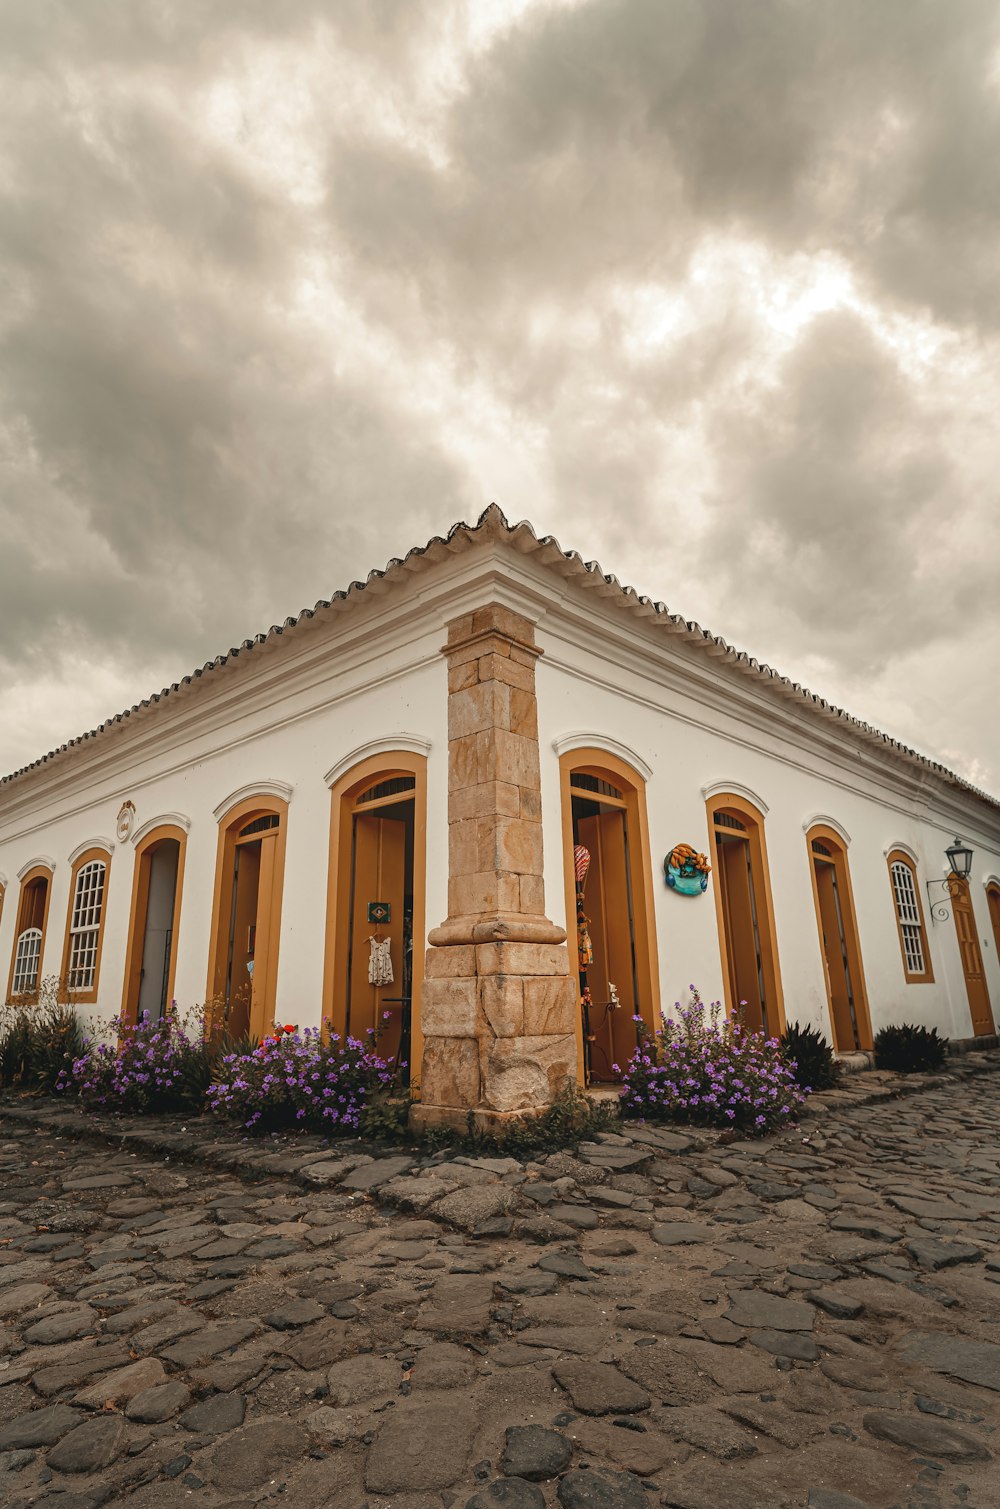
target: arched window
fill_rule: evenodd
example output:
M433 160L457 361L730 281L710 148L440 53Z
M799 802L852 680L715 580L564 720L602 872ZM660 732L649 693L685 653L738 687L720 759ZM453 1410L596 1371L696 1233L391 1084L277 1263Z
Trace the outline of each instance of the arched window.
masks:
M36 996L41 974L51 888L51 871L46 864L36 864L21 875L21 884L8 984L8 1000Z
M97 995L110 857L105 850L92 848L77 856L72 867L70 883L70 898L62 965L62 981L67 994L74 1002L91 1003L96 1001Z
M657 1029L659 1017L659 977L653 912L652 871L643 776L629 764L599 746L568 750L560 756L562 795L564 868L570 956L579 980L578 1066L585 1083L616 1081L638 1044L634 1015L640 1015L650 1030Z
M896 849L890 852L887 858L905 979L907 983L933 983L934 977L927 937L921 895L914 862L904 851Z
M208 1014L210 1026L233 1036L261 1038L273 1027L277 983L278 953L288 805L282 798L264 794L245 798L221 814L220 820L208 979Z
M379 1030L379 1054L406 1066L404 1077L419 1078L422 1045L420 1010L426 940L425 907L426 853L426 756L401 749L372 755L347 770L331 787L331 821L323 1016L332 1031L364 1040L369 1029Z
M746 798L733 791L713 793L707 803L711 843L715 858L715 897L724 971L724 986L729 1013L741 1008L748 1026L779 1038L784 1030L783 1001L764 832L764 815Z
M872 1039L865 979L855 912L846 845L840 834L831 826L815 823L806 834L814 897L831 1019L834 1046L838 1053L872 1049Z
M156 1021L162 1016L173 996L178 944L180 909L187 836L186 829L175 824L163 822L146 831L136 844L122 1008L123 1020L134 1023L143 1014Z

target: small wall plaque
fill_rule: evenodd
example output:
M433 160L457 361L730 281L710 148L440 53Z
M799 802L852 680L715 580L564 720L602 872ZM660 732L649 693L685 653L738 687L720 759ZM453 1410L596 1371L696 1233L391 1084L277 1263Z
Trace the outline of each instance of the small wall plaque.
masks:
M388 924L391 919L391 903L384 901L369 901L367 905L367 919L369 924L380 925Z
M129 800L125 800L120 809L116 821L116 831L119 841L124 842L130 835L134 822L136 810L135 805Z

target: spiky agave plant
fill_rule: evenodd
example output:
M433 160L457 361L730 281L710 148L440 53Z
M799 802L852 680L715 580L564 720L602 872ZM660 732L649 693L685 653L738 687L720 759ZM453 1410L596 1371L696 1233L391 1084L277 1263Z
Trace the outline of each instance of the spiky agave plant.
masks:
M792 1069L798 1084L803 1088L817 1090L832 1088L837 1080L837 1068L832 1049L825 1036L810 1026L802 1026L796 1022L788 1026L781 1040L782 1051L787 1062Z

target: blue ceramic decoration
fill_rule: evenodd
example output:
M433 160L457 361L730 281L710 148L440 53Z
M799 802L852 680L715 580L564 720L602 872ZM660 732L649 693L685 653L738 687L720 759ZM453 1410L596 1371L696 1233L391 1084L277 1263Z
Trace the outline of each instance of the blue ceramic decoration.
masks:
M670 851L664 862L664 873L667 886L681 895L696 896L704 893L707 889L710 867L705 856L686 844L678 844Z

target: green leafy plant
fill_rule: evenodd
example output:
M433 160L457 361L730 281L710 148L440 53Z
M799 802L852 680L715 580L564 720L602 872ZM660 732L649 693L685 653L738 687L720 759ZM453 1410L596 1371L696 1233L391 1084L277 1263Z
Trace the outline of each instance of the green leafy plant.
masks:
M451 1150L487 1156L498 1154L524 1160L540 1154L574 1146L581 1141L592 1139L597 1133L618 1130L619 1122L617 1103L593 1100L574 1082L568 1082L560 1089L552 1103L540 1114L519 1116L506 1123L502 1129L488 1131L476 1125L474 1115L470 1110L464 1131L450 1128L433 1128L421 1139L430 1151Z
M875 1064L878 1069L895 1071L903 1074L934 1072L939 1071L944 1065L947 1047L947 1041L938 1035L937 1030L911 1024L902 1024L882 1028L874 1037Z
M30 997L18 998L0 1009L0 1084L47 1092L54 1091L61 1074L82 1051L83 1037L81 1025L73 1008L60 1002L60 996L65 994L57 976L44 978Z
M788 1026L781 1040L782 1053L798 1084L805 1091L833 1088L837 1081L837 1068L832 1048L823 1034L808 1026L802 1027L796 1022Z

